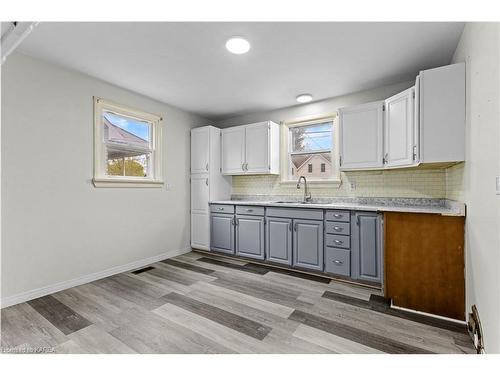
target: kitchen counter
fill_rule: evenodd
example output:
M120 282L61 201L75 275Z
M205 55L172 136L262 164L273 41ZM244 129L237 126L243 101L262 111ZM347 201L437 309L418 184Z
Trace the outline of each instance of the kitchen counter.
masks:
M274 197L260 197L248 197L248 199L238 197L234 197L230 200L212 201L209 203L216 204L244 205L301 208L334 209L387 212L395 212L418 213L437 214L445 216L465 216L465 204L460 202L446 199L394 198L361 198L329 199L315 199L310 203L301 203L296 197L292 198Z

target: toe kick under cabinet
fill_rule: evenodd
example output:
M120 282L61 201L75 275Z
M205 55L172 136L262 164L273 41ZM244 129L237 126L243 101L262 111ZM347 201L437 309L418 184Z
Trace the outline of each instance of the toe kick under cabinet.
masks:
M335 277L341 277L371 283L382 283L383 267L382 215L375 212L340 210L328 210L309 208L294 208L239 205L225 205L211 204L211 250L217 252L263 261L273 264L310 271L326 273Z

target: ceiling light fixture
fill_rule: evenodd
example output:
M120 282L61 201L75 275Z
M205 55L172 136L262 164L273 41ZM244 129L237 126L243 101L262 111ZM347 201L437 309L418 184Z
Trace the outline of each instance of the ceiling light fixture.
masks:
M247 53L250 49L250 43L245 39L241 37L233 37L229 39L228 39L225 45L228 51L229 51L234 54L243 54Z
M312 95L310 94L301 94L296 97L297 102L302 103L310 102L312 99Z

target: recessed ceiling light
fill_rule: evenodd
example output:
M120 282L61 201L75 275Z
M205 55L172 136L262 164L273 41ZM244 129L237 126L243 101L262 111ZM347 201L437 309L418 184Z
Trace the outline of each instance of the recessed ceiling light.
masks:
M310 102L312 99L312 95L310 94L301 94L296 97L297 102L302 103Z
M241 37L231 37L233 38L228 39L225 46L231 53L236 54L242 54L247 53L250 49L250 43L245 39Z

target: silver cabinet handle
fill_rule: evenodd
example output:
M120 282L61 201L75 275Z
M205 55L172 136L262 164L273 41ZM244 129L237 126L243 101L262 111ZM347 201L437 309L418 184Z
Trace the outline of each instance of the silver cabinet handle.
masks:
M388 162L388 153L386 153L383 158L383 164L387 164Z
M206 186L210 185L209 184L208 178L206 178Z
M249 212L253 212L253 209L248 209L245 211Z
M289 230L291 233L292 229L292 222L290 222L289 225Z
M235 225L238 226L239 224L239 220L237 217L235 220Z
M295 223L294 226L294 231L297 232L297 225L299 224Z
M235 221L234 216L231 220L231 225L234 226L235 225Z
M340 214L334 214L334 217L336 218L340 218L344 215Z
M341 244L344 242L341 240L335 240L333 241L337 244Z
M338 265L342 265L344 263L341 261L337 260L333 260L332 262Z
M248 170L248 163L244 163L245 169L247 172Z
M209 165L207 162L206 167L207 172L209 169Z
M245 163L242 163L241 168L244 172L245 169Z
M335 226L332 228L336 231L342 231L342 228L337 226Z
M218 207L218 208L219 211L223 211L225 209L222 207Z

